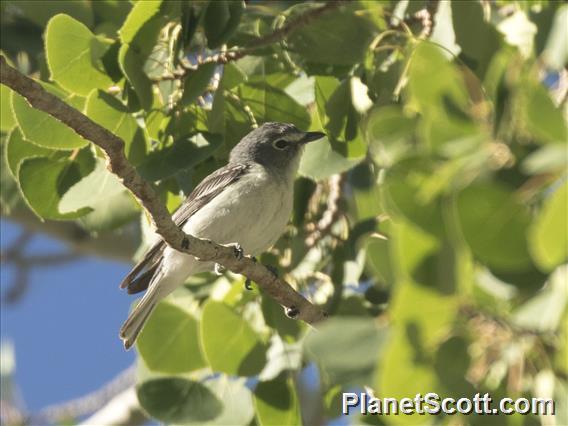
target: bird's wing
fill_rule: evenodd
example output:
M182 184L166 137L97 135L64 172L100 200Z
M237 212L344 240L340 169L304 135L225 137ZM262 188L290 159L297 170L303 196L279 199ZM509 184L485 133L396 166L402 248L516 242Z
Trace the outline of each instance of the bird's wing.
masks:
M248 169L248 165L238 164L228 165L216 171L204 179L191 193L187 198L175 212L172 217L177 226L183 226L192 215L202 207L214 198L229 185L237 181L244 173Z
M243 164L229 164L206 177L191 193L175 212L172 216L173 221L177 226L182 227L192 215L223 191L226 187L239 180L249 167ZM166 245L161 239L149 249L144 256L134 267L124 279L119 287L123 288L127 288L130 295L145 290L148 286L154 273L158 270Z

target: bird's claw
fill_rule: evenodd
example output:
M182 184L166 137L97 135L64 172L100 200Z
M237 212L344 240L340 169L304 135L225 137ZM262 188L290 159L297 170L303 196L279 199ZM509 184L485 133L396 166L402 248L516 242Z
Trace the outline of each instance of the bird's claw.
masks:
M294 306L290 306L292 307L285 307L285 312L286 316L292 319L293 319L297 318L300 312L299 313L299 309Z
M251 283L251 281L248 277L247 279L246 277L244 285L245 289L250 291L253 290ZM254 262L256 263L257 262L257 258L254 256L250 256L250 259Z
M233 244L228 244L228 246L232 247L234 252L234 255L237 260L242 260L244 256L244 251L240 244L238 243L231 243Z
M190 243L188 238L186 237L185 236L182 240L181 247L184 249L189 249Z
M244 285L245 289L250 291L254 289L252 288L251 284L251 280L247 278L245 281Z
M214 268L214 273L219 276L223 275L223 273L225 269L221 264L217 263L215 263Z

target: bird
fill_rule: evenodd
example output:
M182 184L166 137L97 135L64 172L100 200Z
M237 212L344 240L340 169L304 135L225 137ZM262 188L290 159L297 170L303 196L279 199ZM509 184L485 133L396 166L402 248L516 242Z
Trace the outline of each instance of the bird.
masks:
M321 132L302 131L290 123L266 122L244 136L230 152L228 163L209 175L201 181L172 215L173 222L186 233L196 237L209 239L220 244L232 244L242 253L253 256L257 256L271 247L283 233L292 212L294 183L304 148L307 143L323 138L326 134ZM147 319L160 301L181 285L192 275L214 269L215 264L211 262L201 262L191 255L180 252L170 247L156 235L156 241L127 275L119 286L132 295L147 290L121 327L119 335L127 351L134 344Z

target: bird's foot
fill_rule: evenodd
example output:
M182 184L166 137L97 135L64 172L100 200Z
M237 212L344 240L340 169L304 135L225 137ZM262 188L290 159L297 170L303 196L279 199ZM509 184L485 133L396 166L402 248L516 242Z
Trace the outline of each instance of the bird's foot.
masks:
M270 265L264 265L272 274L275 278L279 278L279 272L277 268L277 267Z
M214 273L219 276L223 275L225 269L221 264L217 263L215 263L214 266Z
M238 243L229 243L231 244L226 244L227 247L229 247L233 248L235 258L238 260L241 260L244 256L244 251L240 244Z
M184 237L182 241L181 245L183 249L189 249L190 243L188 238L186 237Z
M244 286L246 290L252 290L251 280L248 278L246 278L245 281ZM250 256L251 260L256 263L257 262L257 258L254 256Z
M299 309L294 306L290 306L285 308L285 315L291 319L295 319L298 317L299 313Z

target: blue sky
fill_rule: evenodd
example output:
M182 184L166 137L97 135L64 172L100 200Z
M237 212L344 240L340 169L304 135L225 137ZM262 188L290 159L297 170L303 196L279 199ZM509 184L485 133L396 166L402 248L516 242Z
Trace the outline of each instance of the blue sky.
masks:
M16 380L28 410L35 413L47 405L63 402L84 395L97 389L134 362L135 356L133 351L125 352L118 337L118 331L122 322L126 317L133 298L118 288L121 279L129 269L129 265L88 257L67 264L33 270L30 279L30 288L22 300L14 305L1 304L0 331L2 340L9 340L14 344L16 355ZM29 252L39 254L54 253L65 248L63 244L39 235L29 244ZM3 250L19 235L20 227L2 219L0 223L0 245ZM0 284L2 296L11 283L14 275L14 269L3 264L0 270Z
M125 352L118 336L118 330L127 316L130 306L134 299L118 288L120 281L130 268L128 264L108 261L93 257L85 257L74 262L47 268L37 268L31 273L28 291L20 301L13 305L0 305L0 327L1 339L11 341L15 347L16 357L16 382L28 412L34 414L49 405L61 403L87 394L100 388L133 363L135 359L135 351ZM37 234L28 247L27 254L51 254L65 250L65 244ZM6 249L19 235L21 227L4 220L0 220L0 247ZM3 296L13 281L14 267L3 265L0 269L0 289ZM318 378L317 370L312 363L304 372L302 379L306 387L313 391L317 388ZM337 425L347 424L345 417L331 423Z

